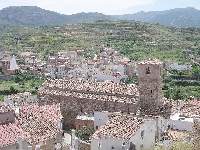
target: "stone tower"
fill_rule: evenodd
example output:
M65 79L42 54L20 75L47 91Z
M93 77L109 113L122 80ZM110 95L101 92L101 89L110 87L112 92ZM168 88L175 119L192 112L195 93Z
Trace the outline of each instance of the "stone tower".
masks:
M162 67L162 62L161 62L157 60L146 60L148 61L143 61L138 63L138 81L139 85L140 103L140 109L142 114L154 114L157 110L161 104L163 96L162 93L162 79L161 75Z

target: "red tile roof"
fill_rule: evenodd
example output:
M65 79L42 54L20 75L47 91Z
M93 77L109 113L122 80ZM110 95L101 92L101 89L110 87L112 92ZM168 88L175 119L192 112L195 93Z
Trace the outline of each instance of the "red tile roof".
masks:
M36 144L45 141L49 139L56 138L57 134L63 132L58 127L58 123L61 121L62 117L60 110L60 106L59 104L47 105L40 106L37 104L33 104L35 105L25 105L20 108L20 112L17 115L16 119L14 123L4 124L5 125L0 125L0 150L2 146L3 147L10 145L15 144L19 138L26 140L28 143L32 144Z
M190 100L187 102L185 102L181 108L181 112L183 116L184 115L188 117L196 116L200 116L200 100Z
M8 112L13 110L8 106L4 105L4 103L0 103L0 113L3 113Z
M62 117L59 104L48 105L40 106L37 104L33 104L35 105L26 105L21 107L19 116L19 120L23 130L29 133L30 134L30 138L27 138L27 141L31 144L39 143L40 142L45 141L48 139L56 138L57 133L61 133L61 131L62 130L58 129L58 123L61 121Z
M118 138L127 139L131 138L144 122L144 120L130 115L113 115L115 116L111 116L111 118L108 122L108 123L103 126L94 133L92 137L93 138L109 137Z
M21 127L18 121L17 120L13 123L5 124L4 125L0 125L0 148L3 147L10 145L15 144L19 138L22 138L29 137L28 133L24 132Z

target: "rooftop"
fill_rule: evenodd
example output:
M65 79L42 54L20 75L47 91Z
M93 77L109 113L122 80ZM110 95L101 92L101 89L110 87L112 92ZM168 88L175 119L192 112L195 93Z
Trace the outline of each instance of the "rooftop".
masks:
M160 65L163 63L159 60L157 59L151 59L143 61L142 61L137 64L143 64L141 65L147 64Z
M26 139L30 144L34 144L45 141L48 139L51 139L56 138L57 133L61 133L61 131L62 130L58 129L58 122L60 122L62 118L62 116L60 110L60 106L59 104L47 105L39 106L38 104L34 104L32 105L25 105L20 108L20 113L18 117L19 117L19 122L22 128L25 132L29 133L30 137L27 137Z
M4 125L0 125L0 148L3 147L5 147L9 145L15 144L19 139L19 138L23 138L28 137L28 134L22 130L22 129L18 121L17 120L13 123L5 124Z
M3 113L8 112L13 110L8 106L7 107L4 103L0 102L0 113Z
M107 124L103 126L95 132L92 138L99 138L108 136L109 137L116 138L127 139L131 138L140 127L140 125L144 123L144 121L145 120L134 117L130 115L113 115Z
M75 118L78 120L94 120L94 117L93 116L85 115L79 115Z
M200 117L200 100L189 100L189 101L184 103L180 110L181 111L181 115L183 115L189 117Z
M100 101L108 101L122 103L129 103L129 104L133 103L137 103L138 99L133 97L132 98L124 97L119 97L110 95L106 95L100 94L101 95L95 94L85 93L81 93L66 91L62 91L58 89L58 90L45 89L41 91L40 90L40 94L54 95L61 96L67 96L65 97L69 96L74 97L80 99L86 100L88 99Z
M137 86L133 84L132 85L128 85L116 83L106 82L97 82L80 79L75 80L71 79L57 79L53 80L48 80L44 83L42 88L40 89L41 91L44 89L57 89L67 91L71 91L79 93L92 93L96 94L96 93L108 95L118 95L139 96L139 94Z
M168 130L168 131L167 135L170 140L177 141L182 141L186 139L188 136L189 138L190 133L189 135L189 132L185 131L173 130Z

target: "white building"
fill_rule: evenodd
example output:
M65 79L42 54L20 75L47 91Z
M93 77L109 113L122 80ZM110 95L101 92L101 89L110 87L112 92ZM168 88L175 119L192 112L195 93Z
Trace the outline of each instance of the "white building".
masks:
M91 150L128 150L126 149L133 150L148 150L152 148L155 144L156 143L156 139L158 139L161 132L166 128L164 120L157 118L138 118L131 115L116 115L110 116L110 120L104 125L103 126L100 124L104 124L104 120L103 119L99 121L96 117L95 123L96 127L98 124L100 127L94 134L92 137L91 142ZM95 116L102 116L102 114L96 112ZM104 119L107 119L106 115Z
M174 112L173 111L170 117L170 128L175 130L184 131L191 131L193 130L194 120L196 119L200 119L200 101L196 100L190 100L187 102L181 102L179 103L181 104L173 106L176 108Z
M94 129L96 129L96 130L100 128L102 126L106 124L109 120L109 115L110 113L105 111L103 112L94 112Z
M191 131L193 130L194 118L189 117L181 116L181 113L179 112L177 112L173 114L170 116L170 128L175 130L184 131Z
M192 65L188 64L183 64L173 63L169 63L171 64L166 64L166 69L169 70L185 71L189 71L192 70Z
M28 92L23 92L25 93L19 93L11 95L6 96L4 97L4 101L5 105L10 106L12 108L16 108L26 103L37 103L38 101L37 95L32 95L32 94Z

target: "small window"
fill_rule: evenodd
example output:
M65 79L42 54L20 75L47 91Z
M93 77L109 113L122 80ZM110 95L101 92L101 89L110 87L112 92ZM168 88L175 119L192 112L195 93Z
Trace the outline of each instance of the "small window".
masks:
M113 145L111 148L112 150L115 149Z
M98 147L99 148L101 148L101 144L99 142Z
M96 131L98 128L98 126L96 126Z
M153 90L151 90L151 95L153 92Z
M16 143L16 149L19 149L19 143Z
M146 69L146 74L150 74L150 68L148 66Z
M142 130L141 133L141 137L143 140L144 136L144 130Z

